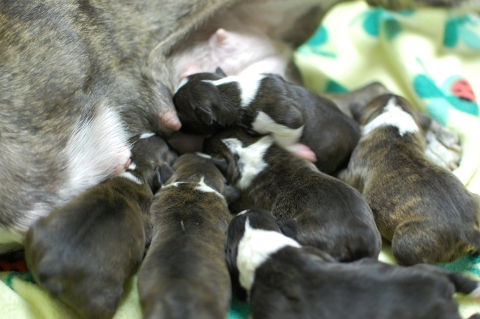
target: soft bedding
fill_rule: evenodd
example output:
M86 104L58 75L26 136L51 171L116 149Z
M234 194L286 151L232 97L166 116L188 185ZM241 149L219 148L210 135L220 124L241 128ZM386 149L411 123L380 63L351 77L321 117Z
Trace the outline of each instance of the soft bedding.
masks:
M312 38L296 52L295 61L301 72L307 87L313 91L339 93L351 91L374 81L380 81L393 92L405 96L419 108L443 125L459 135L462 147L462 158L459 166L454 172L471 192L480 193L480 149L477 138L480 138L480 117L476 96L480 96L480 14L473 12L463 12L452 10L427 8L413 11L393 12L368 6L362 1L338 5L330 11ZM21 262L0 265L0 269L15 265L14 270L0 272L0 318L17 319L75 319L79 317L73 310L38 287ZM134 276L125 284L123 298L114 319L134 319L142 317ZM466 255L452 263L438 266L480 280L480 256ZM476 312L480 312L480 303L463 296L456 296L462 316L466 318ZM227 318L232 319L249 318L248 308L245 303L234 300ZM386 243L380 257L383 262L395 263Z

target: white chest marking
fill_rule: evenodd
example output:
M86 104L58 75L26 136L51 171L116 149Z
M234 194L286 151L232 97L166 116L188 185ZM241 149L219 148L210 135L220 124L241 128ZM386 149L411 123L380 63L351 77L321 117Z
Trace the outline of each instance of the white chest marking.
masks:
M198 185L195 189L201 192L212 192L219 196L223 198L223 196L215 190L206 184L204 182L204 177L203 175Z
M268 148L273 144L273 140L271 136L265 136L250 146L243 148L242 144L239 140L234 138L224 139L222 141L229 149L234 154L238 154L239 158L237 165L242 169L241 173L241 177L236 186L241 189L245 189L250 186L252 181L268 164L263 159L263 157Z
M272 133L277 144L285 148L295 143L299 140L303 133L304 125L296 129L293 129L275 122L271 117L264 112L260 111L254 120L252 124L252 129L257 132L261 134L265 134Z
M387 104L384 108L384 112L370 122L364 127L362 131L362 135L364 136L370 133L374 130L381 127L388 126L393 126L397 127L401 136L402 136L406 133L415 133L419 132L418 126L411 115L401 109L395 102L395 98L391 98Z
M256 74L249 76L230 76L223 78L219 80L211 81L213 80L203 80L203 82L211 83L216 86L228 83L237 82L239 88L241 92L241 107L244 108L248 106L256 97L262 79L266 76L261 74Z
M139 185L141 185L143 184L142 181L135 176L130 172L128 171L126 171L122 173L117 176L122 177L134 182L135 183Z
M245 289L249 290L254 282L255 272L258 267L269 258L270 255L287 246L291 246L300 248L301 246L298 242L278 232L259 229L253 229L250 225L248 217L245 226L245 232L243 238L239 241L237 260L237 265L240 276L240 283Z

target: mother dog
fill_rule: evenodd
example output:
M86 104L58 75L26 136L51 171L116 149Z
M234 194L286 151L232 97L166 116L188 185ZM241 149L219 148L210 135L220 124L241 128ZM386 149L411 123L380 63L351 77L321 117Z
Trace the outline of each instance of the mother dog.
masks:
M21 247L25 233L36 220L69 201L83 191L110 176L123 171L128 164L130 155L129 138L139 133L154 132L166 137L181 127L171 99L172 92L183 76L200 71L212 71L219 65L230 75L238 74L254 65L256 70L281 74L291 81L298 82L298 75L290 65L292 52L312 34L325 12L340 0L302 0L298 1L266 0L243 1L239 0L141 0L137 1L81 0L3 0L0 5L0 181L0 253ZM426 5L451 5L455 0L371 0L370 3L395 9ZM247 47L260 51L253 55L245 54L237 43L261 44Z

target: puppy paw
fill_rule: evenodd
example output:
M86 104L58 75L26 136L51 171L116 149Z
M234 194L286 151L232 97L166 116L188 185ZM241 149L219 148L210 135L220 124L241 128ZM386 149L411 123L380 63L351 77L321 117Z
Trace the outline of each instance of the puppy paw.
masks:
M426 144L425 154L431 161L440 166L452 170L458 168L461 157L461 148L458 136L441 125L437 121L432 121L430 128L425 134Z

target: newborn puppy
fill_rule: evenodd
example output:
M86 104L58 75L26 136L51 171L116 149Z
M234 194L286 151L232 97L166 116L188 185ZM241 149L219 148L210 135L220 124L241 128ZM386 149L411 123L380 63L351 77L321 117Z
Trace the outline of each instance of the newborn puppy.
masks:
M479 216L480 204L479 196L468 191L458 178L449 171L431 163L424 155L425 141L419 125L417 111L413 109L409 102L402 97L386 94L371 101L365 109L352 109L354 115L363 127L361 140L355 149L347 169L338 176L363 193L373 212L377 226L383 237L391 242L394 256L400 264L409 265L420 263L444 263L453 261L463 254L480 248Z
M225 184L225 178L207 155L189 153L179 157L173 167L176 172L168 179L154 199L151 209L151 213L154 220L154 238L139 272L138 287L144 318L177 318L224 319L230 306L231 296L231 283L229 273L225 262L224 245L226 229L231 218L226 199L239 192Z
M188 76L180 85L174 97L174 103L185 132L208 134L213 133L224 127L240 126L259 134L271 133L278 144L309 160L316 160L316 165L322 172L331 173L347 165L350 154L360 138L360 132L357 122L343 114L333 102L309 91L302 87L289 83L277 74L262 74L242 76L225 76L219 68L216 73L199 73Z
M64 206L56 210L46 218L42 218L30 228L26 238L25 256L28 266L38 284L80 313L83 317L104 319L113 317L121 297L124 283L138 268L143 257L145 248L151 237L151 222L148 216L148 209L153 198L152 188L159 184L156 168L164 163L172 164L176 156L168 147L164 140L152 134L142 135L132 148L132 161L126 172L111 178L88 190Z
M313 164L292 154L275 144L273 137L269 135L258 137L252 137L239 128L234 128L216 134L205 141L204 147L205 151L215 157L216 164L224 171L229 183L242 191L241 197L230 205L231 213L237 213L245 209L256 208L269 209L280 220L296 218L298 222L298 241L303 244L314 246L330 254L337 260L349 261L365 257L377 258L381 247L381 237L375 225L372 213L361 194L353 188L341 181L317 170Z
M416 265L409 268L385 264L371 259L364 259L350 263L337 263L327 254L312 247L303 247L295 240L286 236L282 232L283 227L268 210L248 210L237 215L229 224L226 243L226 250L229 267L239 273L240 284L249 292L249 303L253 319L305 319L309 318L328 319L336 318L349 319L365 318L376 319L461 319L453 293L460 292L479 299L480 291L478 283L455 273L451 273L431 265ZM477 313L471 319L480 317Z

